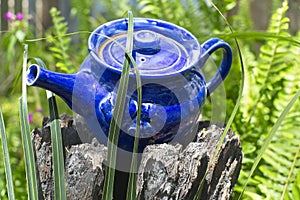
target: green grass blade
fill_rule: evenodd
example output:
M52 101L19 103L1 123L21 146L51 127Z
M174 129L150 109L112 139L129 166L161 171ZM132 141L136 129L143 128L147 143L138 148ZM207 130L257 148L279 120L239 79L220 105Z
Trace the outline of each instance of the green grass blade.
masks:
M137 89L138 98L137 105L138 103L136 130L134 144L133 150L132 157L130 172L128 185L127 190L126 198L127 200L136 199L136 173L138 165L137 160L137 156L139 140L140 130L141 113L142 97L142 86L139 71L137 66L135 62L131 61L134 67L134 70L136 75L136 79ZM132 26L130 26L128 31L133 31L133 22L131 22ZM129 21L132 21L132 16L129 15Z
M27 100L27 92L26 77L27 66L28 50L28 46L26 43L24 46L23 64L22 71L22 97L26 102ZM26 107L27 109L27 104Z
M298 169L298 173L297 174L294 182L292 188L292 194L294 199L300 199L300 169Z
M123 114L125 105L126 95L128 87L129 76L130 68L130 60L126 54L124 61L123 67L118 90L117 95L115 106L112 119L110 126L108 138L108 154L107 156L108 164L106 172L102 199L109 200L113 199L114 180L116 161L117 147L119 135L120 128L119 126L122 122ZM133 33L129 31L128 34L128 39L126 43L126 52L132 52L133 44ZM129 16L131 12L129 10L128 14Z
M238 98L228 121L224 130L224 131L221 136L216 149L213 156L210 161L209 165L205 174L200 183L197 191L194 197L194 200L200 199L201 193L202 193L202 189L204 182L206 176L210 167L215 161L216 156L221 147L222 144L227 134L228 130L229 130L234 119L238 111L241 101L244 89L245 81L245 71L242 53L238 42L236 38L234 38L235 43L237 47L240 62L241 70L241 83L239 87L239 93ZM211 4L218 12L222 17L226 23L229 28L231 33L235 33L232 27L226 18L217 7L211 0L208 0Z
M37 180L36 173L36 169L33 149L28 118L27 98L26 83L26 75L27 57L28 47L26 44L25 47L23 65L23 70L22 91L22 96L19 100L20 110L20 122L21 130L22 142L24 151L25 159L25 166L27 181L28 195L28 199L33 200L39 199L38 198Z
M252 166L248 177L244 185L241 193L239 197L239 199L241 199L248 183L250 180L250 179L258 165L262 157L263 153L264 153L271 142L276 132L280 126L282 122L294 104L298 99L300 96L300 89L294 96L285 108L279 117L269 133L265 141L265 142L261 148Z
M63 200L66 199L66 195L64 167L63 147L61 130L58 113L56 101L55 97L52 92L46 90L48 101L50 114L50 118L51 140L52 145L53 163L54 185L54 195L55 199Z
M280 200L284 200L284 198L286 194L288 191L288 186L291 181L294 170L298 169L295 167L297 167L296 163L299 158L300 152L300 143L298 146L298 150L296 151L292 165L291 165L289 173L287 178L286 181L283 191L282 191Z
M25 166L27 181L28 193L29 199L34 199L32 200L38 199L37 181L36 178L36 169L32 143L29 124L28 119L28 114L27 101L23 97L19 99L20 109L20 116L21 134L25 157Z
M35 58L30 58L27 60L33 62L37 64L41 67L47 69L47 67L43 61L42 59L34 57Z
M237 38L246 40L250 38L252 39L263 40L273 39L290 42L292 44L298 47L300 47L300 41L299 41L291 36L285 35L278 35L278 33L264 32L254 31L256 32L237 32L225 34L220 34L215 36L217 37L221 37L227 39L233 38Z
M9 200L13 200L15 199L14 192L13 180L11 170L9 155L8 147L6 138L4 121L3 118L2 112L0 106L0 132L2 141L2 145L4 158L5 169L7 188L8 192L8 196Z

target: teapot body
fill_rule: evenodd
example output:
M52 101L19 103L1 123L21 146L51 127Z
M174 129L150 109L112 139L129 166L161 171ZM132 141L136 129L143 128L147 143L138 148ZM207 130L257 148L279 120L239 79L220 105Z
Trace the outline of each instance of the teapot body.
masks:
M170 142L176 135L180 138L186 138L187 134L194 135L191 131L193 130L199 117L201 107L204 102L207 95L207 90L204 78L200 73L196 73L192 70L188 70L183 73L171 76L161 77L142 77L142 107L140 127L139 152L143 150L145 146L149 144ZM85 60L77 74L73 89L72 109L84 117L87 123L101 143L106 143L115 105L119 82L121 74L100 65L90 54ZM129 80L122 123L120 126L119 147L130 152L133 146L136 124L137 114L137 96L136 79L134 75L130 75Z

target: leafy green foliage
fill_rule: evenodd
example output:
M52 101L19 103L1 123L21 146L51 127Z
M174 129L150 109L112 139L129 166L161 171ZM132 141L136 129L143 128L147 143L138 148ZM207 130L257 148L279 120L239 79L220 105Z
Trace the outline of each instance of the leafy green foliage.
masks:
M293 97L288 104L284 109L278 118L276 122L268 134L264 141L264 143L258 153L251 168L250 172L248 176L247 180L244 185L241 193L239 199L243 194L248 184L248 183L258 166L260 161L261 161L262 157L267 155L268 151L267 151L270 146L270 144L274 138L276 134L276 133L284 120L291 109L300 97L300 89ZM287 187L286 187L289 180L291 176L290 176L293 171L296 162L295 162L298 156L298 151L294 157L294 161L290 168L290 173L289 171L285 187L282 194L284 195L285 192ZM277 179L273 177L278 174L278 170L274 173L268 173L267 175L269 179L271 176L274 180L273 181ZM268 156L266 160L271 160L271 165L274 166L278 166L278 163L274 162ZM276 194L272 193L271 197L274 197ZM264 177L259 177L260 180L264 179L262 178ZM282 160L280 160L279 163L282 163ZM268 179L265 181L267 182L270 180ZM266 184L262 185L266 187ZM269 195L269 192L265 194ZM275 159L277 161L278 161L276 157ZM274 187L271 188L274 189Z
M143 0L139 2L141 9L141 14L147 14L152 16L153 17L165 19L173 19L174 22L178 22L181 21L180 18L183 14L182 4L180 0L175 0L171 1L165 0Z
M75 72L75 70L71 62L71 59L69 54L68 51L70 47L71 38L66 36L68 28L67 27L67 22L63 21L66 19L60 15L60 11L58 11L54 6L50 11L51 17L52 15L53 27L53 37L47 37L50 39L47 41L53 45L48 49L50 50L57 61L56 66L58 70L62 72L69 73Z
M282 5L272 16L268 32L278 36L268 40L260 49L259 59L248 66L247 71L248 78L244 100L245 106L241 106L239 118L235 122L235 127L241 135L245 147L249 151L245 151L245 159L239 183L244 182L244 177L248 176L248 171L253 162L250 158L256 157L259 149L265 145L266 138L270 132L270 127L276 125L276 121L291 98L299 89L300 79L293 74L300 74L298 65L296 60L299 56L295 48L289 41L280 39L280 37L290 38L288 24L289 20L286 16L286 12L288 8L288 2L284 1ZM262 156L262 159L257 168L247 187L245 195L253 199L257 198L256 194L260 194L260 198L275 199L279 199L284 188L289 173L290 167L298 150L298 146L300 137L297 133L300 123L299 100L289 113L274 137L271 143ZM295 174L300 165L300 162L296 162L290 178L291 184L295 178ZM292 188L292 184L287 186L287 194L291 194Z
M77 17L79 22L78 23L78 27L76 27L80 30L86 31L91 29L91 23L92 17L90 17L91 13L91 8L93 5L93 1L87 0L71 0L72 9L73 9L72 13L73 17ZM88 39L86 38L90 35L81 35L83 38ZM87 40L82 40L85 41Z
M174 0L170 1L166 0L140 0L138 6L140 10L139 11L143 17L149 17L156 18L168 21L174 23L187 29L191 31L197 38L202 40L206 39L210 37L213 31L221 30L220 27L226 27L224 21L215 8L211 5L210 1L196 0L188 0L184 1L180 0ZM213 1L219 9L220 8L222 13L225 13L232 9L236 4L236 1L232 0L228 0L224 1Z
M290 184L290 182L293 181L292 179L293 177L293 173L294 175L296 171L295 168L297 163L296 163L299 157L300 151L300 142L298 148L298 149L295 154L293 162L290 168L289 174L286 180L286 182L283 190L281 193L281 199L282 199L286 196L290 199L299 199L300 197L300 192L299 187L300 183L298 179L298 174L294 179L294 183L291 187ZM288 190L293 192L288 193ZM299 171L300 171L298 168L298 173L299 175ZM289 189L289 185L290 187Z
M298 168L298 173L295 180L294 179L294 183L292 189L292 198L288 198L291 199L300 199L300 171Z
M293 183L295 182L297 173L300 169L299 150L300 139L299 132L299 127L300 123L299 116L299 108L300 104L298 98L298 101L288 115L284 121L283 124L264 155L263 156L263 164L258 169L262 175L254 177L254 180L258 181L258 185L261 192L268 198L272 198L279 199L279 197L283 195L283 190L287 197L288 196L292 197L293 195L292 188L293 190Z
M125 17L126 17L127 10L132 10L130 11L135 12L135 1L129 0L109 0L105 1L100 1L97 3L94 4L100 7L101 7L101 14L100 12L96 13L96 17L95 22L97 22L98 23L97 26L99 26L99 23L102 24L104 22L116 19L116 18Z
M91 8L93 5L93 1L87 0L72 0L71 3L72 8L71 17L72 17L78 20L78 24L76 28L80 31L84 31L86 32L80 34L80 38L76 36L74 40L78 42L79 47L78 50L80 55L82 55L86 54L87 50L86 40L87 42L88 40L89 35L88 30L92 30L96 27L94 26L93 25L93 19L91 16L92 9ZM82 62L84 58L84 56L78 61ZM96 25L99 26L99 24Z
M293 68L293 62L288 62L290 55L290 46L289 42L278 39L269 39L266 44L261 47L261 51L258 62L254 66L250 64L249 68L247 69L249 78L248 87L249 85L245 98L247 101L247 109L242 109L244 119L242 123L246 125L247 129L241 131L247 131L251 129L255 129L257 127L255 123L260 123L260 127L264 128L258 132L266 132L273 124L279 115L278 110L274 104L277 103L274 99L279 99L279 97L289 97L286 95L291 93L290 89L284 86L289 83L287 72ZM288 18L285 17L285 13L287 9L287 4L283 8L279 9L277 13L273 15L271 24L268 32L274 33L279 36L289 37L288 30ZM255 142L261 135L252 135L252 137L256 137ZM262 116L267 118L261 120Z
M16 84L12 84L17 82L20 74L22 63L22 55L23 43L28 36L29 38L32 34L29 26L27 22L21 21L16 21L11 24L11 30L5 34L0 32L0 46L3 50L0 50L0 64L1 68L0 79L1 80L0 95L4 95L13 90Z

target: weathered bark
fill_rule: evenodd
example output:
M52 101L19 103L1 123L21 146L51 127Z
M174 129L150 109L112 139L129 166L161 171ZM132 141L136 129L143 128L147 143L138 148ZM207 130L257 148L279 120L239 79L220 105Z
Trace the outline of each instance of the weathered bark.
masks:
M212 159L223 131L223 129L215 125L211 125L201 130L197 136L196 141L191 143L185 149L179 144L173 145L169 144L149 145L145 150L147 157L143 157L140 167L140 172L138 179L138 197L141 199L193 199L198 189L200 182L203 182L200 199L230 199L231 194L233 187L237 180L241 166L242 158L242 154L238 138L231 132L228 133L220 149L216 155L215 161L209 163ZM207 173L204 179L205 172Z
M220 149L216 154L215 160L211 162L219 141L223 132L223 128L215 125L210 125L209 122L200 122L199 134L195 137L195 141L184 147L180 144L160 144L150 145L146 147L139 167L137 183L137 199L192 199L195 195L201 183L200 199L230 199L233 188L236 182L241 168L242 158L242 153L238 137L233 132L229 131L226 136L222 144ZM67 199L97 199L101 198L103 184L106 167L104 163L107 151L106 147L94 139L89 143L81 143L72 119L63 115L61 122L63 138L65 149L65 168ZM39 180L40 192L41 190L40 199L53 199L52 159L49 126L46 119L41 130L35 129L33 132L33 136ZM114 199L124 199L126 194L126 190L128 178L128 173L124 172L116 171Z

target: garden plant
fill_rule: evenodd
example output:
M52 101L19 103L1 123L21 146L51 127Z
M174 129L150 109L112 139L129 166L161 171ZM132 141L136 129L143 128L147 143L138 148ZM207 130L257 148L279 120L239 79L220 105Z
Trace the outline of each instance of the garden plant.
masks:
M50 116L53 153L55 199L66 199L61 137L58 117L60 113L73 114L61 99L55 97L51 92L31 87L27 88L25 83L26 71L29 63L36 63L43 67L49 66L52 71L67 73L75 73L86 56L86 42L89 35L96 27L108 21L119 18L146 17L165 20L186 28L198 38L200 43L212 37L219 37L229 43L233 50L233 62L231 72L223 84L227 100L219 100L227 105L216 105L225 108L219 117L226 126L224 134L231 128L240 138L244 155L242 167L238 181L234 188L232 199L300 199L300 71L300 32L292 32L290 28L290 20L287 14L290 4L289 0L272 0L271 14L267 30L259 31L254 29L249 10L251 1L243 0L212 1L208 0L172 0L107 1L71 0L72 12L78 23L76 32L68 32L69 25L56 7L50 10L53 25L46 30L42 36L36 37L35 27L30 24L30 20L23 18L22 13L5 13L5 18L9 24L9 29L0 33L0 57L1 69L0 78L1 82L0 93L0 131L1 135L0 174L0 199L38 199L35 167L31 137L31 131L40 125L43 116ZM129 25L128 44L124 50L126 54L122 75L123 86L119 91L125 91L129 67L134 66L138 86L140 84L139 73L131 54L132 27ZM124 107L124 93L119 92L117 102L119 102L114 114L116 121L110 128L110 141L117 141L118 125L121 120ZM109 167L105 179L103 199L112 199L114 172L114 168ZM205 104L201 111L204 115L202 120L214 120L213 103L220 97L212 97ZM133 172L128 185L127 199L135 199L135 175ZM114 166L115 150L108 146L110 166ZM93 6L101 3L102 10L95 14L91 13ZM132 157L132 170L137 167L136 158ZM142 91L138 91L139 103L140 107ZM213 60L219 60L220 55L216 54ZM138 122L135 135L139 134Z

